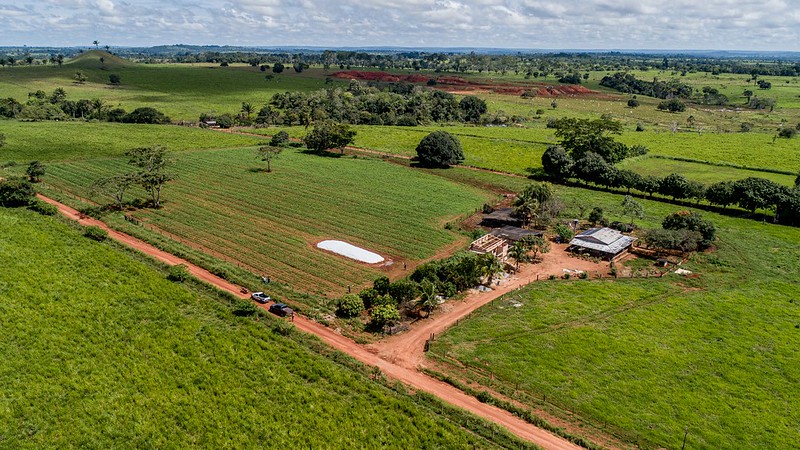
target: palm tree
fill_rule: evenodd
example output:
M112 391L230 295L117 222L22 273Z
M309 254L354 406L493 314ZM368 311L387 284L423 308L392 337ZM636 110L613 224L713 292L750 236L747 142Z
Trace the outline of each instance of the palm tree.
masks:
M490 253L487 253L479 256L479 263L482 264L480 268L482 275L486 277L488 285L491 285L495 276L503 271L503 267L502 263L495 255Z
M436 285L428 279L424 279L420 284L419 289L421 294L415 305L425 312L428 317L431 314L439 304L438 302Z
M518 241L509 249L508 253L509 257L515 260L515 270L519 271L519 266L521 262L527 261L527 257L529 250L528 246L522 241Z
M99 46L99 42L98 40L94 40L93 43L93 45L97 46L95 47L98 48Z
M255 110L255 108L252 103L247 102L243 102L241 108L241 113L244 114L247 119L249 119Z

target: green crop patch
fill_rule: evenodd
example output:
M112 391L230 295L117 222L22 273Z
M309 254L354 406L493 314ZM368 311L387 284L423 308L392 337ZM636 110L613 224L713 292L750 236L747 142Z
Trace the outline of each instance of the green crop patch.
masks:
M319 250L314 245L323 239L339 239L380 254L388 260L417 260L430 258L442 248L464 238L444 228L446 222L475 211L490 198L488 194L415 170L373 159L333 158L304 153L288 148L272 164L273 172L265 173L266 164L259 161L253 148L201 151L180 154L174 170L179 179L164 188L164 207L159 210L142 210L132 213L138 218L180 238L205 247L258 273L268 274L276 281L288 283L300 292L345 292L348 285L357 286L368 282L380 273L380 267L370 266ZM51 165L47 184L88 196L86 189L95 179L127 170L125 160L103 160Z
M272 319L236 318L223 303L166 280L164 275L105 244L90 241L56 219L43 217L29 211L0 209L0 259L4 264L0 276L0 382L0 437L5 448L196 448L399 448L494 448L491 444L463 430L410 400L370 380L367 376L326 359L300 343L271 331Z
M197 149L236 147L257 144L259 138L224 133L196 128L161 125L72 122L34 122L0 121L0 133L6 134L5 145L0 148L0 163L7 161L15 161L21 163L33 160L48 161L78 160L94 158L119 156L128 150L137 147L147 147L157 144L165 146L174 151Z

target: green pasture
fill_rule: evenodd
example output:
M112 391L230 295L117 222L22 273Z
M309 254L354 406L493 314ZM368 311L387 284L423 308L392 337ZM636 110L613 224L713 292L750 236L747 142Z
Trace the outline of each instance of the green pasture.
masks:
M25 210L0 210L0 258L4 262L0 277L0 386L0 435L3 447L19 449L63 448L301 448L468 448L492 446L400 395L310 350L306 345L278 334L275 319L263 317L259 320L236 318L223 303L168 281L159 273L106 244L90 241L55 218L46 218Z
M620 168L631 170L642 175L651 175L662 177L672 173L678 173L690 180L698 181L708 185L716 182L743 179L749 177L756 177L765 178L784 185L793 186L796 175L790 175L760 171L748 170L725 166L717 166L708 164L674 160L644 156L625 160L617 165Z
M348 285L359 286L369 282L382 272L380 268L366 265L316 249L314 244L325 239L340 239L378 253L396 263L430 258L443 247L463 238L444 228L445 223L476 210L490 198L489 194L411 169L375 159L324 157L287 148L273 164L273 173L265 173L266 164L259 161L254 148L243 148L179 153L174 171L179 178L164 188L164 208L133 212L134 216L179 238L201 245L216 256L235 261L257 274L269 274L273 280L287 283L300 292L344 294ZM88 196L87 187L97 178L128 170L125 159L101 159L50 165L45 182L56 188ZM102 203L112 199L96 198Z
M8 120L0 120L0 132L6 135L5 145L0 148L0 162L15 161L21 164L33 160L48 161L80 160L101 157L120 156L126 151L136 147L145 147L157 144L162 145L174 151L215 148L238 147L256 144L262 140L257 138L194 128L174 126L88 122L23 122Z
M800 445L800 401L795 394L800 373L800 332L800 306L796 299L796 287L800 279L800 230L700 211L717 225L719 238L714 252L696 255L682 266L700 275L696 280L672 275L660 279L603 281L575 280L542 281L504 297L438 338L431 351L437 359L454 360L467 366L466 376L534 405L540 405L545 397L550 408L567 410L643 448L680 448L685 426L689 430L687 448L791 448ZM619 195L562 187L555 188L569 208L564 217L578 216L577 205L603 207L609 220L623 220ZM647 216L636 224L647 227L657 227L661 218L679 207L640 199ZM496 182L502 186L522 184L489 174L480 174L475 184ZM467 181L472 171L448 171L445 176Z
M291 70L278 74L260 71L258 67L239 65L224 67L202 64L139 64L119 59L110 60L103 64L99 63L99 57L104 55L108 59L108 53L92 51L61 66L25 66L7 67L0 70L0 90L4 97L13 97L24 103L29 92L40 90L50 93L58 87L66 90L68 100L100 98L113 107L121 107L129 111L138 107L151 106L165 113L173 120L197 121L201 113L209 112L237 114L240 110L242 102L249 102L259 107L268 101L276 92L317 90L331 85L326 83L324 73L321 69L314 69L298 74ZM78 70L88 77L85 84L77 84L73 77ZM109 83L109 74L119 75L122 83L116 87ZM266 75L274 75L269 81ZM332 83L344 83L335 79Z

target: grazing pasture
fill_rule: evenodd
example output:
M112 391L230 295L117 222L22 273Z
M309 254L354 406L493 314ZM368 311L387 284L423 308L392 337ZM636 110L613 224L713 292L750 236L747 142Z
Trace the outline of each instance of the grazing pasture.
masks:
M558 414L567 410L645 448L680 448L685 426L689 429L687 448L789 448L799 446L800 401L795 394L800 372L800 332L800 309L795 292L800 279L800 229L774 225L700 211L718 227L716 250L694 256L682 266L699 275L699 279L669 275L663 278L608 281L584 280L543 281L508 295L473 314L471 318L436 339L430 353L452 375L477 381L537 407L541 406ZM565 217L578 217L577 206L601 206L610 220L622 220L621 196L560 186L555 189L568 205ZM680 207L641 199L646 218L636 221L640 227L658 227L662 217ZM485 185L493 180L508 188L509 179L482 173L474 181ZM470 170L441 172L465 182L474 177ZM634 270L650 265L638 260Z
M274 280L287 283L300 292L343 294L349 285L358 286L367 283L382 272L380 266L368 266L315 248L316 243L325 239L339 239L377 253L390 260L411 262L430 258L455 241L466 242L466 237L445 229L445 223L465 214L473 212L490 199L490 195L419 171L373 159L324 157L287 148L273 164L273 173L265 173L265 164L258 161L254 148L188 152L179 154L175 170L179 178L164 188L164 208L157 210L138 210L133 216L174 236L203 246L227 259L236 261L256 274L269 274ZM103 159L50 165L47 184L88 197L87 188L95 179L127 170L125 159Z

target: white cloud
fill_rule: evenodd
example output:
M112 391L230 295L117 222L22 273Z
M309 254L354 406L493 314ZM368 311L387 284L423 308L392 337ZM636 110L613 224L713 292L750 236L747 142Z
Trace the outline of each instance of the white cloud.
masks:
M415 46L421 45L532 48L631 48L800 50L800 13L794 0L605 0L378 0L208 0L201 2L182 0L41 0L24 5L0 5L0 45L86 45L95 39L111 45L153 45L178 42L204 44L356 46L378 45Z

